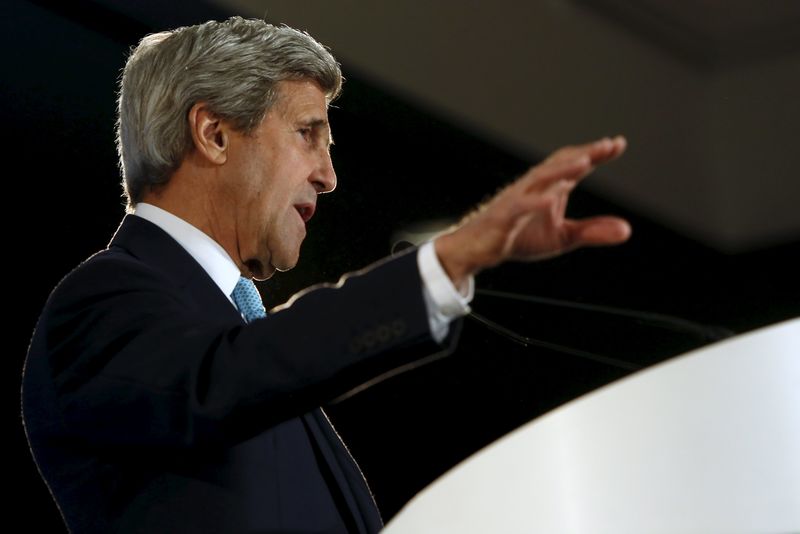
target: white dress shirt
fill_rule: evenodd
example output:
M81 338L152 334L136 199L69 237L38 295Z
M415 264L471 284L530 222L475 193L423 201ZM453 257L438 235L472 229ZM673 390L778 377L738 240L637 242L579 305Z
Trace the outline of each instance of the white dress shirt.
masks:
M140 202L135 207L134 214L147 220L158 226L172 237L196 260L233 304L231 295L241 275L237 266L224 249L208 235L175 215L156 206ZM474 280L470 276L466 294L461 294L455 287L441 266L431 241L422 245L417 255L417 262L423 284L423 296L427 308L431 335L439 342L447 336L450 321L470 312L469 304L474 294Z

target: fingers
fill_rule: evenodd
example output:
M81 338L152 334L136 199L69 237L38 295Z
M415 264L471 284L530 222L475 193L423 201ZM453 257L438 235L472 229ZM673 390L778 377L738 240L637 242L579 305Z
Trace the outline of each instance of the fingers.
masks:
M628 222L621 218L612 216L598 216L579 220L564 220L564 226L569 242L569 248L575 248L583 246L592 246L613 245L625 242L631 236L631 228Z
M623 154L627 147L627 141L622 135L609 139L600 141L600 147L595 149L594 154L592 158L592 162L595 166L609 162L617 158Z
M625 150L627 146L627 140L622 136L617 136L613 138L606 137L586 144L565 147L558 150L551 155L546 161L561 161L569 159L573 159L582 155L587 155L594 166L610 161L620 156Z
M590 173L596 166L610 161L618 157L626 150L627 142L624 137L618 136L614 138L605 138L590 143L562 148L533 168L520 180L520 186L526 192L547 190L553 183L563 180L578 182Z
M525 193L542 193L562 181L576 183L591 172L593 168L589 157L585 155L579 155L573 158L563 158L552 161L546 161L530 170L520 181L520 186Z

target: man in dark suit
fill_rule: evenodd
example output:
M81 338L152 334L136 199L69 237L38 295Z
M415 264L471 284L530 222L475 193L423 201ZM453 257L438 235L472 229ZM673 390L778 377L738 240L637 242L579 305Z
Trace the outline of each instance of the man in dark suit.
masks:
M474 273L510 259L534 260L582 246L621 243L630 229L621 219L606 216L578 221L563 218L568 192L597 165L623 153L625 139L615 138L563 149L516 181L454 229L417 249L344 278L340 284L306 291L264 320L252 312L252 283L294 266L319 194L333 191L337 182L329 154L331 137L326 108L341 88L341 73L331 54L306 34L260 21L236 18L147 36L131 54L122 77L119 103L118 144L129 211L107 249L97 253L68 275L51 294L34 332L23 378L23 417L34 458L71 532L375 532L381 528L380 515L359 469L318 405L376 375L453 344L450 322L467 312Z

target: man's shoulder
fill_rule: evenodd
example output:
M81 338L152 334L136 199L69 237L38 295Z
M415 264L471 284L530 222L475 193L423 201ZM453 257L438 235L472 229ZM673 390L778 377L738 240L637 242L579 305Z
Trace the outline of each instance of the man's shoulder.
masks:
M100 250L85 260L60 280L52 294L75 291L88 294L126 288L144 288L151 287L160 290L182 284L188 272L192 272L194 260L164 231L152 223L139 217L127 215L121 222L114 236L106 249Z
M63 277L53 290L49 300L67 297L75 298L82 295L86 298L95 298L102 294L151 289L161 291L170 286L169 277L156 266L132 255L125 250L118 247L110 247L94 254L85 260Z

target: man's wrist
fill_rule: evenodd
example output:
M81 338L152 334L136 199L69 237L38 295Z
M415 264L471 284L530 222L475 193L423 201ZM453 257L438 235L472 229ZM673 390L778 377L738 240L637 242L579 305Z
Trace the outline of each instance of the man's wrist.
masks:
M433 243L435 252L439 262L445 272L455 287L463 294L463 289L467 287L471 278L477 271L475 267L470 265L465 259L462 251L453 234L451 233L442 235L436 238Z

